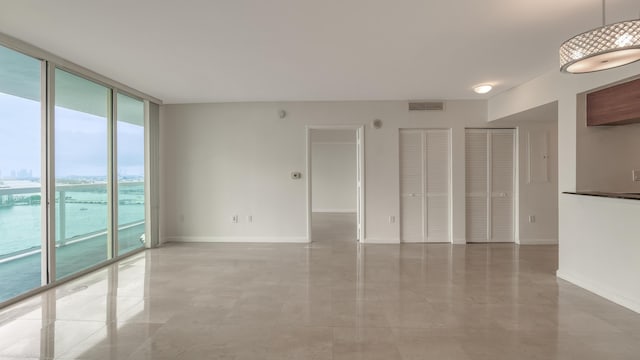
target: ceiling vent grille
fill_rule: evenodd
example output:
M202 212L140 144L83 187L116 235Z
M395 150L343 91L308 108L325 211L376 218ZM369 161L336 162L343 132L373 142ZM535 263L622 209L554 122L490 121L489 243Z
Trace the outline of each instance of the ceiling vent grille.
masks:
M439 101L432 101L428 102L409 102L409 110L412 111L443 111L444 109L444 102Z

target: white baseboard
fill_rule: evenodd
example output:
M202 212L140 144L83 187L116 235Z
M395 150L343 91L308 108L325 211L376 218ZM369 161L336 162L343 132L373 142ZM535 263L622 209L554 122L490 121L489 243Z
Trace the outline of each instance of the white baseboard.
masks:
M427 242L416 240L406 240L400 239L400 243L407 244L420 244L425 243Z
M313 209L312 212L315 213L356 213L356 209Z
M447 241L439 241L433 242L435 241L430 241L406 240L402 240L401 243L410 244L451 244L451 242Z
M400 239L396 238L397 239L383 238L365 238L363 242L362 240L361 243L366 244L398 244L400 243Z
M577 275L567 273L557 269L556 274L557 277L567 281L585 289L593 293L620 305L638 313L640 313L640 299L633 299L621 294L616 290L611 288L605 284L599 283L589 280Z
M304 237L249 237L227 236L174 236L170 237L166 237L164 242L189 242L212 243L309 243L308 238Z
M466 245L467 243L466 238L453 238L453 242L450 244L459 245ZM436 244L449 244L449 242L442 242L440 243L433 243ZM404 242L407 243L414 243L410 241L408 242Z
M466 238L454 238L453 240L453 244L460 245L465 245L467 243Z
M519 244L522 245L557 245L559 240L555 239L533 239L521 238Z

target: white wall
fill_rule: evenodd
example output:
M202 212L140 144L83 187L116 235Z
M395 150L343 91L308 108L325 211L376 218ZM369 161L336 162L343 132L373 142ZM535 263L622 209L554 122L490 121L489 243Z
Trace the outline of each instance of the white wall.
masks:
M192 104L163 106L161 133L163 227L162 232L164 241L306 241L306 190L305 185L306 125L365 124L365 198L366 214L364 243L399 243L399 215L398 138L399 128L452 128L453 186L453 236L455 242L465 243L465 214L464 127L486 127L487 101L450 101L445 104L445 111L423 111L409 112L405 101L377 101L373 102L312 102L266 103ZM303 171L303 180L290 180L290 171ZM370 125L374 119L382 119L382 129L373 129ZM277 116L280 109L286 110L288 115L283 120ZM240 216L239 224L231 223L231 217L236 214ZM395 216L396 222L389 223L389 216ZM253 223L246 222L249 215L253 217Z
M335 130L313 129L311 133L312 147L311 145L312 206L313 212L356 212L357 198L356 189L357 163L356 134L355 130Z
M637 225L640 218L640 208L635 200L608 199L604 202L589 198L580 198L576 195L562 195L559 205L559 265L557 275L630 308L640 312L640 291L637 278L639 258ZM635 76L640 75L640 62L618 68L591 74L577 75L560 74L557 68L527 83L498 95L489 100L489 119L494 120L558 100L558 117L559 191L576 191L577 147L577 137L576 124L578 103L577 98L578 94ZM594 214L601 214L603 219L594 218Z
M276 105L256 104L237 105L178 105L164 106L164 115L161 122L162 192L164 239L196 241L306 241L306 213L304 204L305 180L291 180L290 172L304 170L305 158L303 125L296 126L294 117L279 119ZM239 215L239 223L233 223L230 219L235 215ZM248 216L252 216L252 222L248 223Z
M557 273L558 277L562 278L640 313L640 251L640 201L562 194L560 199L562 228L560 247L560 267Z

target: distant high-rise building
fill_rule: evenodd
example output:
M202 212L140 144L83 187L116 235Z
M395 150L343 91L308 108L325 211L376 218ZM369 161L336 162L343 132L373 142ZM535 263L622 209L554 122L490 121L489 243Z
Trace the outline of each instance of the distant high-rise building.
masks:
M20 169L17 174L17 179L24 180L31 179L32 177L33 171L30 169Z

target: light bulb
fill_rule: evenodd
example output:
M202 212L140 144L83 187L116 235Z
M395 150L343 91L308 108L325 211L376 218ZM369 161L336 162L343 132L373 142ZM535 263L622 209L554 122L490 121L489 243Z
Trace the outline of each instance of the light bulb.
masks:
M473 91L479 94L485 94L489 92L493 89L493 86L489 84L484 84L474 87Z
M628 46L633 44L633 36L627 33L625 33L617 38L615 42L615 44L619 47L623 47Z

